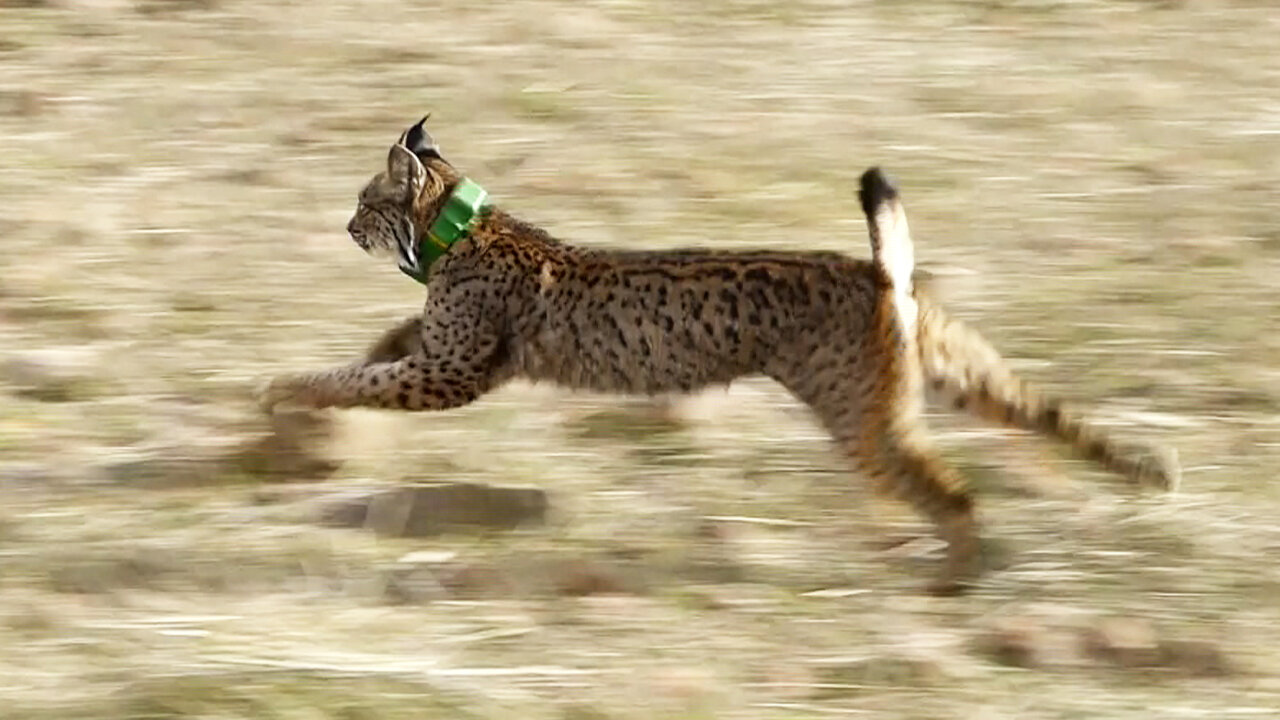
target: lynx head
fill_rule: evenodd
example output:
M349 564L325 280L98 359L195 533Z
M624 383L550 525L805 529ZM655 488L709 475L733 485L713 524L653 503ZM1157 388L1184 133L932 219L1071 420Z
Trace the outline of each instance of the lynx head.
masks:
M357 208L347 227L352 240L365 251L378 256L395 257L403 268L417 271L419 244L453 185L461 176L441 155L437 144L424 128L428 115L403 133L389 150L386 169L373 177L359 193Z

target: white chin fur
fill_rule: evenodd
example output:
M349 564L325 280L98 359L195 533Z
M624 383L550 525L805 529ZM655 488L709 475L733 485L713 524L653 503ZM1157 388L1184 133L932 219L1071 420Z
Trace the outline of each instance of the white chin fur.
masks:
M363 249L371 256L380 259L398 259L399 252L394 248L378 245L372 245Z

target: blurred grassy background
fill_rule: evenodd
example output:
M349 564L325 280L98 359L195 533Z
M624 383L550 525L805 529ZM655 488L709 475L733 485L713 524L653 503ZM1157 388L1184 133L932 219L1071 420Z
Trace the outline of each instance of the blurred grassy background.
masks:
M252 2L237 0L0 0L0 540L0 717L29 718L886 718L1269 717L1280 705L1280 580L1275 469L1280 458L1280 222L1276 202L1280 163L1280 17L1270 2L1097 0L758 1ZM1013 434L937 417L946 453L980 485L994 567L973 597L942 601L920 596L936 553L883 551L884 519L814 425L777 387L753 380L680 403L659 422L645 406L516 385L456 413L412 417L353 412L339 416L341 470L324 487L355 489L405 480L453 479L542 486L552 495L552 523L516 533L404 541L311 525L298 508L313 487L282 495L202 459L255 427L248 388L273 373L340 363L422 301L420 287L359 252L342 232L358 191L402 129L428 110L444 153L511 210L570 240L598 245L814 248L865 254L865 231L852 194L860 170L881 163L901 182L922 263L947 272L951 311L978 324L1032 378L1087 403L1125 435L1176 444L1186 465L1185 491L1172 498L1132 498L1106 477ZM1220 649L1237 670L1215 679L1107 666L1012 668L981 649L992 619L1028 613L1124 615ZM443 588L407 554L426 548L482 580ZM563 574L607 575L613 591L576 598Z

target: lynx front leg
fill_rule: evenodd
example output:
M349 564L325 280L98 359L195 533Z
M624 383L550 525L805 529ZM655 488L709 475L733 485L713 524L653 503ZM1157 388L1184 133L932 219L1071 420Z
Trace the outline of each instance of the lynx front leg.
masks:
M500 337L485 324L481 327L472 327L456 322L422 331L414 353L389 361L379 360L394 355L410 344L413 321L405 321L385 334L370 350L370 357L380 361L363 362L319 372L280 376L270 381L260 394L260 403L267 412L282 403L316 409L330 407L363 407L417 411L455 408L469 403L495 385L495 356Z

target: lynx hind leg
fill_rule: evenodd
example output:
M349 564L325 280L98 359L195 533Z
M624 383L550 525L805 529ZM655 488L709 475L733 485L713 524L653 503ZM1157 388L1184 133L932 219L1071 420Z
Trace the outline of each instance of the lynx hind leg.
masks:
M939 537L947 543L946 557L941 572L929 590L937 595L961 592L975 579L980 569L979 530L972 497L961 476L946 464L931 446L923 416L923 382L910 334L904 332L891 299L882 291L865 322L871 323L851 334L848 329L863 324L854 320L833 322L815 330L812 345L797 344L790 353L780 354L766 372L812 410L856 472L870 480L878 494L903 501L934 526Z
M834 339L771 370L771 375L811 408L858 474L870 480L877 493L904 502L935 526L938 536L947 543L946 559L939 575L929 588L935 595L962 592L976 577L980 569L979 532L973 500L961 477L941 459L930 445L922 414L924 393L919 381L910 376L911 361L896 322L867 333L857 345L835 335ZM882 329L887 331L887 343L873 342Z
M895 188L878 168L871 168L860 177L859 200L866 216L875 263L883 282L875 297L867 334L852 346L827 341L821 352L833 354L835 378L811 374L806 367L813 357L798 358L795 376L778 378L813 408L857 469L866 474L880 493L905 501L936 526L938 534L947 544L947 554L941 574L929 587L934 594L953 594L967 588L979 571L979 541L972 499L960 477L930 448L922 416L923 384L914 339L917 310L911 287L914 259L911 235Z
M812 409L857 473L869 479L878 493L904 502L935 526L938 536L947 543L946 557L940 573L929 589L935 594L950 594L963 591L976 577L980 569L979 534L972 497L960 475L946 464L931 446L922 415L923 391L920 382L910 376L912 363L904 351L895 324L887 329L889 342L851 348L836 342L819 349L817 357L796 358L787 370L774 376ZM831 368L830 372L815 373L807 369L816 366Z
M920 312L917 338L923 371L931 389L939 393L953 406L990 421L1040 433L1063 441L1083 456L1128 479L1132 484L1174 491L1179 484L1181 472L1176 452L1172 449L1143 447L1120 443L1103 429L1091 424L1056 398L1045 395L1032 385L1016 377L996 350L976 331L949 317L923 294L916 293Z
M901 499L934 524L939 537L947 543L946 557L941 572L928 588L933 594L953 594L964 591L976 578L980 571L979 527L974 514L973 501L961 478L929 445L920 427L899 429L882 426L877 429L865 428L860 437L848 438L841 444L856 466L871 479L878 491Z

